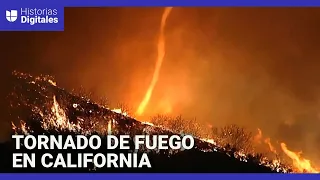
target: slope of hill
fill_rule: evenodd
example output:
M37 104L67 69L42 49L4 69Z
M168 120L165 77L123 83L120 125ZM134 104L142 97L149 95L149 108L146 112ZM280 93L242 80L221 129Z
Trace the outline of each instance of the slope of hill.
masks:
M14 89L10 97L11 114L15 115L21 120L20 124L14 122L13 127L14 133L23 134L32 134L71 135L81 134L85 135L98 134L104 139L109 133L115 135L126 134L133 136L139 134L157 135L161 134L166 135L182 135L171 131L162 127L158 127L148 123L140 122L120 112L102 106L91 101L84 97L80 97L58 87L51 78L47 76L33 77L27 74L14 72L13 77L14 85ZM275 164L251 155L246 155L236 151L231 150L227 150L212 143L196 138L194 149L181 151L173 150L148 151L148 155L152 164L152 168L93 168L68 169L58 168L42 168L37 165L36 168L16 169L12 169L12 153L17 151L14 147L14 142L9 142L0 144L1 154L0 158L2 162L0 167L2 172L76 172L86 172L94 170L96 172L264 172L288 172L289 170L280 164ZM76 157L77 151L59 151L55 150L50 153L71 153ZM128 151L120 150L115 150L114 153L128 153ZM36 155L48 152L37 150ZM104 146L98 152L107 152ZM142 148L139 153L146 152ZM90 150L85 150L85 152L90 152ZM22 149L20 152L27 151ZM41 162L37 160L37 164Z

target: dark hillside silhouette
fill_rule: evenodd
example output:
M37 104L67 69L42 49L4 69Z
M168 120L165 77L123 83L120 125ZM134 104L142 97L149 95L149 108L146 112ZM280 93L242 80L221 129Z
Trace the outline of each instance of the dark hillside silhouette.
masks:
M113 112L109 109L90 101L86 97L82 97L70 93L63 89L56 86L49 77L43 76L35 78L29 75L15 72L13 76L14 88L13 92L9 97L13 115L19 116L23 120L22 125L26 124L21 128L18 122L13 122L17 126L13 132L20 134L29 133L35 135L45 134L56 135L97 134L98 134L104 139L109 132L115 135L127 134L131 136L138 134L142 134L155 135L159 134L168 135L178 134L170 130L140 122L127 116ZM16 169L12 169L12 153L17 152L12 141L0 144L0 161L1 159L0 168L1 172L191 172L221 172L246 173L250 172L255 173L274 173L282 167L272 168L261 164L260 156L247 155L243 158L234 148L226 149L196 138L194 149L182 151L164 150L147 152L153 168L94 168L94 167L83 169L43 168L40 163L41 154L47 153L47 150L36 150L32 151L24 150L18 150L21 152L36 152L37 161L36 168ZM82 152L105 153L111 151L102 146L102 148L94 152L88 149L80 151L78 150L59 150L49 151L53 154L60 153L72 153L73 158L77 158L77 153ZM76 126L67 128L65 124L53 126L48 123L48 118L66 118L64 121L68 120L69 125L79 125L80 129ZM113 153L126 153L131 152L131 150L113 150ZM59 117L56 117L58 113Z

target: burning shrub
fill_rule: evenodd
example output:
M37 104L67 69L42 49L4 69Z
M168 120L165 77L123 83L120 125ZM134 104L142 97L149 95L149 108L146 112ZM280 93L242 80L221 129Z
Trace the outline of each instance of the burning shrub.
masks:
M242 151L246 153L250 153L253 152L253 148L252 143L253 136L251 132L247 131L245 128L232 124L233 125L228 125L221 128L215 128L217 127L212 128L212 133L214 138L219 144L220 145L229 149L234 149L238 151Z
M159 114L150 118L151 122L152 123L156 125L159 126L167 127L168 122L170 118L169 116Z
M128 116L132 116L133 114L133 110L128 104L121 102L119 103L118 103L116 107L119 109L121 109L121 111L126 113Z
M95 93L94 95L93 91L89 91L82 86L76 89L73 89L72 92L74 94L85 99L93 99L95 97Z
M196 122L196 119L184 119L181 115L174 117L169 116L165 115L158 115L151 118L151 123L155 124L155 125L164 127L178 133L190 134L194 136L199 137L201 134L201 129L200 125Z
M45 132L50 133L80 133L85 135L90 134L97 133L101 135L112 134L129 134L133 136L137 134L175 134L180 133L193 135L197 137L197 147L192 151L197 153L201 150L204 159L213 158L215 159L221 155L225 157L230 156L244 162L254 161L260 165L263 165L277 171L280 166L280 172L286 171L287 167L281 168L280 161L269 161L262 156L248 155L251 149L251 133L249 133L243 128L233 125L227 126L220 129L216 128L212 130L206 126L200 126L196 119L185 119L180 116L173 117L162 115L157 115L151 119L153 124L139 122L127 115L128 108L122 104L120 109L110 109L104 105L108 104L107 99L103 98L99 105L93 102L93 94L80 89L79 93L75 93L71 94L62 88L57 87L55 83L45 77L38 77L34 78L25 74L21 74L16 77L17 85L13 94L12 100L16 100L17 109L21 110L21 116L25 121L20 121L21 129L12 123L13 132L32 133L41 133ZM161 158L172 156L171 152L164 151L159 154ZM155 125L165 127L166 129L154 126ZM221 148L223 145L230 148ZM197 157L196 160L202 159ZM208 134L207 130L211 131ZM210 152L213 152L211 157ZM193 163L191 163L194 169Z

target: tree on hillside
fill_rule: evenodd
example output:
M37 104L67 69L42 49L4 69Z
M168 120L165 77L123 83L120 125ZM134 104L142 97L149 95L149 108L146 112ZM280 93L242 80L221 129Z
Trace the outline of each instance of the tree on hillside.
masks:
M234 149L238 151L240 150L244 152L249 153L253 151L253 148L252 143L253 137L252 133L246 130L245 128L237 126L237 125L232 124L219 128L215 128L217 127L212 128L212 134L215 140L217 141L220 146L227 147Z
M184 119L181 115L177 116L159 115L157 115L151 118L151 122L156 125L162 126L173 131L178 133L189 134L199 137L201 134L201 126L197 123L196 119Z

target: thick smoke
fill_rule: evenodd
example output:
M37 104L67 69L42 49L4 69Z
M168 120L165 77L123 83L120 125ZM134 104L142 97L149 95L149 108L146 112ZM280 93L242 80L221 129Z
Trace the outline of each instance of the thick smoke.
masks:
M320 141L319 124L319 82L320 72L319 50L320 9L302 9L236 8L176 8L166 26L166 55L154 93L146 110L146 117L158 113L181 114L186 117L196 117L199 121L216 126L232 123L248 126L254 130L259 126L271 138L287 142L289 147L304 151L312 157L319 153ZM65 33L3 34L8 38L3 41L14 42L11 37L15 36L19 45L10 43L16 50L15 56L9 48L3 58L9 58L11 63L7 69L16 69L34 73L53 74L60 86L70 89L82 86L89 91L95 92L99 96L106 96L113 102L124 102L134 108L138 106L151 80L157 51L156 47L162 8L142 9L143 8L66 9Z

